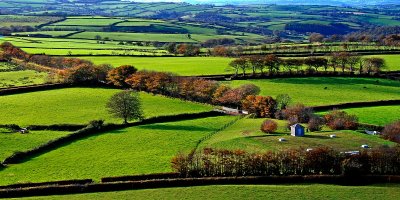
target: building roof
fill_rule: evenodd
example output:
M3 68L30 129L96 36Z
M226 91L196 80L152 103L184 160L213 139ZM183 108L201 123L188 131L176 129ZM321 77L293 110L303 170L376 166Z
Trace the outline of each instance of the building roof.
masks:
M304 126L300 125L302 124L297 123L295 124L289 127L291 127L295 128L299 127L304 128Z

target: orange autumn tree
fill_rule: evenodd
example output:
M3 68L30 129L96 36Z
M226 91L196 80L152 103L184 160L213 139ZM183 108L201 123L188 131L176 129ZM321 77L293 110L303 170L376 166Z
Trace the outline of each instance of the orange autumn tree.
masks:
M242 108L250 112L256 114L257 117L266 117L270 118L274 116L276 106L276 102L272 97L268 96L261 96L249 95L243 100L242 104Z
M133 74L137 72L137 70L134 66L128 65L123 65L121 66L109 71L107 77L108 82L120 87L126 87L127 85L125 82L126 79Z

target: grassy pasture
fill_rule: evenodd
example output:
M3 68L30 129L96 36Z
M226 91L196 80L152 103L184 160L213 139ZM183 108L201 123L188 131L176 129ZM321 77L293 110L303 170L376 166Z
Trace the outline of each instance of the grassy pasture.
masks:
M0 124L14 124L23 125L71 123L72 124L85 124L92 120L99 119L103 119L109 122L122 123L122 120L114 118L108 114L105 106L109 98L114 94L121 90L112 89L90 88L70 88L66 89L61 89L28 93L4 96L0 96L0 109L2 113L0 117ZM183 113L192 113L212 110L210 106L194 103L181 101L181 100L141 93L143 108L145 117L151 117L163 115L171 115Z
M286 121L278 121L279 127L276 134L265 134L260 131L260 127L264 119L251 119L245 118L224 130L214 135L214 136L202 143L200 147L210 147L222 149L241 149L253 152L264 152L268 150L276 151L291 148L314 148L322 146L327 146L342 151L361 150L361 144L367 144L373 147L378 147L384 145L395 145L395 143L381 139L377 136L366 135L366 134L354 131L333 131L326 129L320 132L310 133L306 133L306 137L293 137L289 135L290 133L286 128ZM283 137L289 141L286 142L279 142L278 140ZM333 139L329 137L332 134L336 134L337 138Z
M152 42L156 41L161 42L179 42L192 43L203 42L209 39L224 38L238 39L242 40L251 41L262 40L261 36L253 34L248 34L244 36L240 35L214 35L196 34L192 34L192 39L189 39L186 34L172 34L150 33L129 33L107 32L81 32L83 33L76 34L68 38L83 39L94 39L96 35L100 35L103 38L107 37L112 40L125 41L147 41Z
M0 130L0 161L4 160L5 158L9 156L13 153L19 151L24 151L28 150L52 140L69 134L69 132L53 131L30 131L30 133L26 134L14 133L10 133L4 132Z
M12 25L15 26L38 26L38 25L61 19L60 17L42 16L31 16L11 15L0 15L0 27L5 26L3 27L8 27Z
M21 36L21 35L23 36L35 34L39 34L48 35L52 37L59 37L69 34L76 32L74 31L40 31L36 32L25 32L17 33L13 33L14 36Z
M27 162L10 166L0 172L0 185L22 182L38 182L54 180L62 180L80 178L93 178L98 181L101 177L168 172L172 171L170 161L179 151L187 153L193 148L199 139L219 128L235 118L228 116L217 117L207 118L169 123L154 124L129 128L110 132L86 138L31 159Z
M52 26L107 26L122 21L121 19L113 18L67 18L66 20L56 23L52 24Z
M144 50L156 49L155 47L147 46L125 45L119 45L118 42L113 42L109 41L104 44L100 44L94 40L72 39L47 38L41 38L11 37L7 37L2 39L12 43L16 46L28 51L35 51L35 48L40 49L50 49L47 51L51 51L51 49L64 49L73 51L74 49L89 50L115 50L134 49L132 50L139 49L146 49ZM43 52L46 53L48 52Z
M292 97L293 103L302 103L309 106L318 105L327 105L350 102L359 102L396 99L400 99L400 84L398 81L394 81L382 79L360 78L320 78L296 78L280 79L258 80L249 80L226 82L235 87L251 83L260 87L261 91L260 95L267 95L275 97L280 94L288 94Z
M2 88L14 86L22 86L27 85L40 84L45 83L45 78L47 75L46 73L42 73L31 70L26 70L22 71L1 72L0 73L0 88ZM1 64L0 62L0 66L1 68Z
M372 57L383 58L386 62L387 67L384 69L382 70L387 71L396 71L400 70L400 55L374 55L372 56L365 56L368 57Z
M295 200L312 199L336 200L339 196L341 199L364 200L371 200L376 199L387 200L396 199L400 194L399 190L400 186L395 184L362 186L343 186L333 185L311 184L298 184L294 185L226 185L204 186L173 188L136 190L113 192L99 193L79 194L59 196L36 197L24 198L25 199L34 199L38 200L57 199L63 200L76 199L94 200L123 199L161 199L186 199L201 200L205 199L212 200L220 200L229 199L233 200L252 199L271 199L282 200L291 199Z
M233 60L232 58L214 57L112 57L102 56L100 57L80 57L83 59L89 60L97 64L102 64L106 63L111 64L114 66L120 66L126 64L132 65L140 69L159 71L172 72L181 75L201 75L222 74L226 74L235 73L230 69L228 67L229 63Z

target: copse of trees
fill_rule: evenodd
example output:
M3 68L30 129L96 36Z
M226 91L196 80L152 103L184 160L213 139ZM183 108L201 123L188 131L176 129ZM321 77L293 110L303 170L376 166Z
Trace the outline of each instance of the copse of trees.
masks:
M169 43L164 46L164 49L173 54L181 54L185 56L196 56L200 54L200 47L193 44L183 44Z
M252 76L259 72L262 76L266 69L270 75L276 73L283 71L291 73L295 71L298 73L307 73L320 72L322 68L326 73L329 69L333 69L333 72L337 72L338 68L343 73L347 71L353 73L357 72L360 74L380 73L386 66L385 60L381 58L362 58L359 54L344 52L335 52L323 57L318 57L312 56L305 58L296 58L282 59L272 54L264 56L243 56L231 61L229 65L234 71L235 76L238 76L240 71L242 76L244 76L250 71ZM303 65L307 66L305 71L302 69Z
M116 86L122 87L126 87L127 85L125 81L127 78L138 71L134 66L128 65L123 65L121 66L116 68L109 71L107 75L107 77L108 83L113 84Z

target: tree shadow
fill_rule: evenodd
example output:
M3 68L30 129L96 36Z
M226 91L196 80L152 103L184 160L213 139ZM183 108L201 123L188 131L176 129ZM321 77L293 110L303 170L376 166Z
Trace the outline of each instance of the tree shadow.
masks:
M194 126L175 125L159 124L153 124L155 125L143 126L140 128L144 129L161 130L168 130L185 131L208 131L210 132L214 130L214 129L204 127Z

